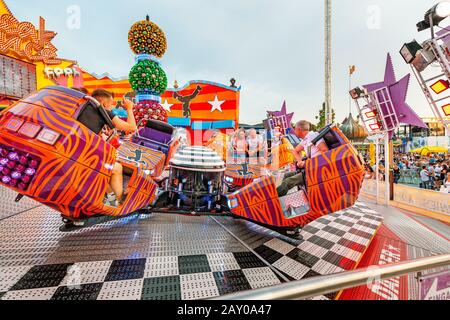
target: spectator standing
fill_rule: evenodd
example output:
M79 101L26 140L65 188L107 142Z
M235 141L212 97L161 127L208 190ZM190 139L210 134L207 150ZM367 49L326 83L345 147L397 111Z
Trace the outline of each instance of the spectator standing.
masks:
M397 184L401 177L400 169L398 165L394 164L393 171L394 179L394 183Z
M245 163L246 161L247 156L248 152L248 147L246 138L246 134L244 129L239 129L236 134L235 138L233 140L233 149L235 156L236 161L239 163Z
M429 178L429 174L427 169L426 166L423 166L421 171L420 172L421 185L420 187L424 189L428 189L428 185L430 180Z
M249 131L247 139L248 151L249 159L249 163L256 164L259 162L259 161L263 156L264 141L262 136L258 135L257 131L253 128L249 130Z

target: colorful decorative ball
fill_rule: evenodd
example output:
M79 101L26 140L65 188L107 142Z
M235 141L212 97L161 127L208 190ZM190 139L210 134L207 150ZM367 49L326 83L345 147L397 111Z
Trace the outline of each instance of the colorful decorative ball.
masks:
M9 153L7 149L0 147L0 157L6 157L8 154Z
M149 60L144 60L137 63L131 70L129 76L129 81L131 86L134 91L141 92L145 92L154 94L159 95L165 92L167 88L167 77L163 69L156 62ZM146 72L142 72L143 69Z
M19 159L19 154L16 152L11 152L8 154L8 158L13 161L18 161Z
M9 184L12 179L10 179L12 178L8 176L4 176L2 179L2 182L5 184Z
M24 165L20 164L16 166L15 169L17 172L21 173L25 171L26 169L26 167Z
M134 115L137 123L140 123L140 129L146 126L148 120L153 119L151 120L156 120L160 121L167 122L167 113L165 109L157 102L153 101L141 101L135 105L134 111Z
M39 162L36 160L31 160L29 163L30 168L36 169L39 165Z
M25 172L26 175L30 176L34 176L36 172L36 170L31 168L28 168Z
M164 55L167 49L167 43L165 34L159 26L152 22L147 20L143 20L135 23L131 28L128 35L128 41L130 45L131 50L136 54L148 54L153 55L160 58Z

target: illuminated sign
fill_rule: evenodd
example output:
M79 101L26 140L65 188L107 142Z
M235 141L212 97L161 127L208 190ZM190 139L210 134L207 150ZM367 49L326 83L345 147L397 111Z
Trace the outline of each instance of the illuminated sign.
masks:
M64 76L69 77L71 76L76 77L81 75L77 68L52 68L48 67L44 69L44 72L47 77L48 78L52 78Z
M439 80L431 86L431 89L437 94L439 94L449 89L449 82L445 80Z
M41 16L40 21L39 29L36 29L30 22L20 22L13 16L9 14L0 15L0 54L11 55L17 58L29 61L30 62L43 62L49 65L56 65L61 63L61 60L57 56L57 49L51 42L56 35L55 32L45 30L45 21Z
M448 105L444 105L442 108L444 112L445 116L450 116L450 104L446 104Z

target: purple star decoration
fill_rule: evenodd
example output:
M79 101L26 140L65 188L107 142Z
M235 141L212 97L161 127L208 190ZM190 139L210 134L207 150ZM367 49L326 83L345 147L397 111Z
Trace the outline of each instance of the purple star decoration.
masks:
M268 111L267 113L269 117L269 118L278 119L280 123L283 126L282 130L286 132L290 129L291 129L293 117L294 117L294 113L289 113L288 115L287 110L286 101L284 101L281 111Z
M442 41L447 45L447 47L450 41L450 34L449 29L450 31L450 26L448 26L444 28L436 33L436 36L440 37L444 37L442 39Z
M410 73L397 82L392 61L390 54L388 53L386 65L384 81L376 83L365 85L364 86L368 91L372 93L379 90L387 89L391 97L393 108L399 120L399 122L407 125L411 125L424 128L428 127L406 102L406 98L410 79ZM377 95L379 100L383 101L381 91ZM387 112L387 108L382 106L380 110L384 113ZM395 132L390 132L390 138L394 133ZM390 123L387 121L388 127Z

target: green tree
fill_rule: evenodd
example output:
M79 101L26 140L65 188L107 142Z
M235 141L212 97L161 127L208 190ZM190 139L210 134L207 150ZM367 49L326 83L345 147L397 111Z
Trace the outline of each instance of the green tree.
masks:
M322 107L319 112L319 115L315 117L318 122L318 123L314 125L314 129L317 130L319 130L325 127L326 123L326 113L325 102L324 104L323 102ZM334 124L335 120L336 114L334 109L332 109L332 121Z

